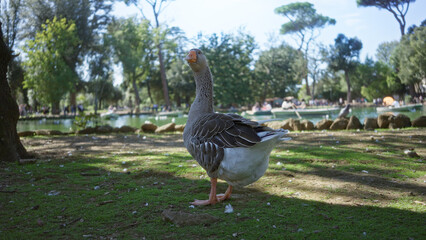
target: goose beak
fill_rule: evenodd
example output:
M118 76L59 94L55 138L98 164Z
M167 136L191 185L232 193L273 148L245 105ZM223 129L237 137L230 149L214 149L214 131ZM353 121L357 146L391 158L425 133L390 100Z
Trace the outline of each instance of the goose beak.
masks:
M185 60L189 63L195 63L197 60L197 56L195 50L191 50L185 58Z

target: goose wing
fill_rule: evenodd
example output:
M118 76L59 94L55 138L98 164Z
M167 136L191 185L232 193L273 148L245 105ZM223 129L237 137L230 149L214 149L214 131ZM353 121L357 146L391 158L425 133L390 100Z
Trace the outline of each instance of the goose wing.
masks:
M236 114L229 114L212 113L201 116L193 125L191 131L191 136L188 149L191 154L209 174L214 174L218 168L224 156L224 148L251 147L262 140L257 133L263 131L270 131L271 129L260 125L256 122L244 118Z

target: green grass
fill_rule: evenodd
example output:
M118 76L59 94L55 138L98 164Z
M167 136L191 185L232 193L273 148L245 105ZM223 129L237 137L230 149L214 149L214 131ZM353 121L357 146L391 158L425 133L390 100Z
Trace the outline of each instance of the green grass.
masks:
M209 191L209 179L202 168L182 149L155 151L151 149L137 149L133 151L89 153L61 158L44 159L29 165L19 165L12 163L0 163L0 239L104 239L108 238L127 239L224 239L426 239L425 220L426 207L418 202L425 202L425 183L420 179L426 175L424 162L414 161L404 156L396 149L387 149L388 146L366 142L360 146L353 146L341 138L339 144L299 145L297 136L274 151L271 156L270 166L265 176L256 183L246 188L236 188L231 200L211 206L190 208L189 202L195 199L205 199ZM220 221L206 226L202 225L179 227L162 220L161 212L166 209L178 210L193 213L205 213L218 217ZM311 182L303 183L304 177L325 181L329 180L330 185L310 186ZM370 188L385 189L392 198L385 198L373 193ZM349 203L329 201L340 197L357 200ZM312 190L318 191L318 196L299 197L300 193L307 194ZM235 211L229 214L223 213L226 204L231 204ZM336 185L341 183L359 185L359 188L347 188ZM218 192L223 192L228 185L221 181L218 185ZM374 180L370 185L365 176ZM414 178L423 182L413 183ZM364 151L367 144L370 151Z

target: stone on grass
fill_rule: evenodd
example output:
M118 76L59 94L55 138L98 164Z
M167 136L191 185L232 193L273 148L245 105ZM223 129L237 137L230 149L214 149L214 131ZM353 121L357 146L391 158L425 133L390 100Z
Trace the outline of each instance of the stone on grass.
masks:
M307 130L309 131L314 129L314 125L311 121L307 120L302 120L301 123L303 130Z
M86 127L86 128L79 130L76 131L76 134L91 134L95 133L95 128L91 127Z
M42 129L40 130L36 130L35 133L37 135L47 136L56 135L63 135L63 133L61 131L57 130L50 130Z
M175 131L175 125L177 124L173 123L169 123L157 128L155 131L155 133L160 133L171 132Z
M102 125L104 126L100 126L96 128L95 129L95 133L105 134L107 133L111 133L113 131L113 127L112 127L109 125Z
M150 123L146 123L142 125L141 128L144 132L151 133L155 132L155 131L158 127L154 124Z
M318 122L317 121L316 127L318 130L322 130L329 129L333 122L332 120L324 119L322 120Z
M331 123L330 130L342 130L346 129L347 126L349 121L347 120L349 119L343 118L338 118L337 120L336 118L332 124Z
M291 118L289 120L288 118L290 128L294 131L299 131L304 130L300 122L300 120L295 119Z
M377 128L378 128L377 121L377 119L375 118L365 118L364 123L364 129L367 130L373 130Z
M182 226L201 225L211 225L211 224L220 220L219 218L208 214L202 213L187 213L182 211L164 210L162 213L162 217L164 221L171 222L176 225L180 227Z
M280 129L284 129L282 128L287 124L288 128L289 127L289 123L285 123L284 121L269 121L271 122L266 122L261 125L263 125L276 130Z
M426 127L426 116L421 116L417 118L412 121L412 126L415 127Z
M356 116L351 116L349 120L348 124L346 128L347 130L352 129L362 129L362 125L359 120Z
M179 124L181 125L176 125L175 127L175 131L183 132L185 127L185 124Z
M409 117L403 114L398 114L394 119L393 123L390 123L389 128L394 128L392 129L401 128L411 127L411 121Z
M388 128L390 123L392 123L394 120L395 116L391 113L382 113L384 114L380 114L377 119L377 124L379 128Z
M133 132L137 129L130 126L125 125L119 128L119 132L124 133L126 133Z
M34 136L36 134L35 131L21 131L23 132L18 132L18 136L21 137Z

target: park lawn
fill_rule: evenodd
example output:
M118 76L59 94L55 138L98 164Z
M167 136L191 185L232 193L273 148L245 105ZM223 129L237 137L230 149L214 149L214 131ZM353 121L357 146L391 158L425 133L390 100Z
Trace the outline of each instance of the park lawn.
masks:
M292 140L280 144L271 154L269 169L259 181L245 188L236 188L230 200L213 206L191 207L190 200L207 198L210 185L205 172L185 150L179 134L111 135L99 135L23 138L26 148L39 154L36 164L0 163L0 239L219 239L426 239L424 224L426 219L426 178L425 155L426 129L408 129L410 130L368 132L346 131L337 132L323 131L290 133ZM162 212L167 209L195 214L207 214L217 217L219 221L204 225L178 226L162 219ZM403 151L413 147L420 157L408 157ZM224 192L227 186L225 182L219 182L217 192ZM226 204L232 204L233 213L224 213Z

